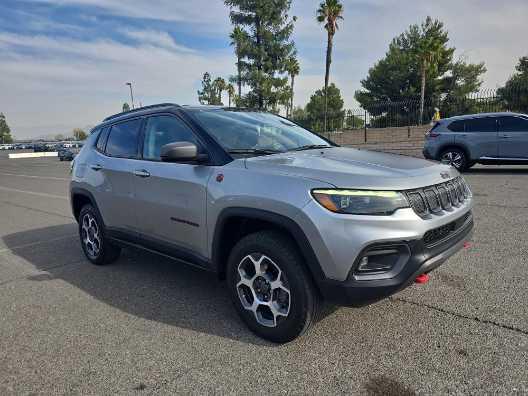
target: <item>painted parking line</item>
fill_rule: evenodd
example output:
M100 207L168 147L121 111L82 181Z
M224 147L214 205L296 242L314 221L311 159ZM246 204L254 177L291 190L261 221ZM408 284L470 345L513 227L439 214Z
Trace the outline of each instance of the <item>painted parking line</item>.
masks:
M32 195L45 197L50 198L67 200L70 199L66 196L62 196L50 194L36 192L32 191L22 190L4 187L0 187L0 190L12 192L23 193Z
M0 175L6 176L19 177L29 178L42 179L53 180L64 181L68 181L71 179L65 178L54 177L48 176L42 176L30 175L11 173L4 173L0 172Z

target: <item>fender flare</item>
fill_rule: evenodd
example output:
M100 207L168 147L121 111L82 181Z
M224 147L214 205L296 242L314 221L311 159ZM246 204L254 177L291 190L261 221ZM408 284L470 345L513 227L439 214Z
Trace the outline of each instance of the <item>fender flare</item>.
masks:
M74 200L76 196L82 196L88 199L95 210L102 224L104 225L104 221L97 204L93 194L89 191L83 188L77 187L73 187L70 191L70 201L72 213L77 222L79 220L75 214Z
M240 217L255 220L262 220L271 223L284 230L291 236L298 247L305 261L307 268L318 288L321 281L327 278L322 269L315 253L307 237L301 227L293 220L286 216L272 212L260 209L241 207L231 207L223 209L218 217L213 237L212 250L212 262L215 269L218 274L223 274L226 263L221 262L221 250L224 228L227 221L234 217Z

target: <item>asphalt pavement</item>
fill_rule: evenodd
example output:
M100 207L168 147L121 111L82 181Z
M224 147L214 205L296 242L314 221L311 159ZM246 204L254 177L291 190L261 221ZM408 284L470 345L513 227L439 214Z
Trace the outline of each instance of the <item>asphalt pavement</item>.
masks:
M475 232L472 245L431 274L430 283L413 286L387 300L365 308L340 308L330 313L307 334L290 344L279 346L264 341L251 334L235 314L224 285L213 276L146 252L127 249L117 263L103 267L92 266L83 256L68 201L69 163L59 162L57 158L11 159L2 151L0 165L0 394L59 393L107 394L156 393L357 393L380 395L467 393L528 394L528 167L479 166L464 175L475 193Z

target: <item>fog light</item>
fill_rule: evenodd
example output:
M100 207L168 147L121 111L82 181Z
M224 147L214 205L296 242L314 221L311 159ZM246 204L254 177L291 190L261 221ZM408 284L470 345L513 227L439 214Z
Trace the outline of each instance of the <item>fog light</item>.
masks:
M391 277L400 270L410 257L410 252L408 246L405 244L381 245L371 247L363 252L356 264L353 273L356 279L377 279L380 277Z
M357 272L374 272L389 271L397 261L399 256L398 250L394 249L388 249L384 250L376 250L368 252L361 259L358 265Z

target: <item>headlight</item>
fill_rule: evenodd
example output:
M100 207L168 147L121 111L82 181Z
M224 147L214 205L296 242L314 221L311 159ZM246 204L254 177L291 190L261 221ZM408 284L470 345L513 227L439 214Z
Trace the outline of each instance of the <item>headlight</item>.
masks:
M316 201L328 210L337 213L363 215L389 215L395 212L397 209L410 207L407 200L403 194L393 191L379 191L327 189L312 190L312 194Z

